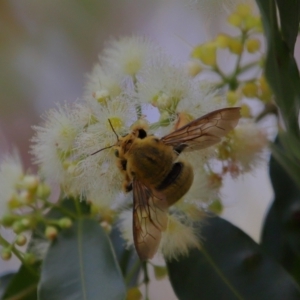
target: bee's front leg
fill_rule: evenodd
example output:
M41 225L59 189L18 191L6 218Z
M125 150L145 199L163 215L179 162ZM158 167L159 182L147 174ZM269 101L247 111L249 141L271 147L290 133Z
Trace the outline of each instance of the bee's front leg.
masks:
M127 167L127 160L123 159L117 159L117 166L121 172L124 176L124 178L122 186L124 192L126 193L131 191L132 189L132 181L130 177L128 176Z

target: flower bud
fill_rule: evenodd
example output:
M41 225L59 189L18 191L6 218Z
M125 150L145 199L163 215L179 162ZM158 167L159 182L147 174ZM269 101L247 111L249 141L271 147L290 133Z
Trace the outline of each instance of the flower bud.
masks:
M248 82L242 87L242 91L245 96L249 98L253 98L257 96L258 89L256 84L253 82Z
M242 117L247 118L251 118L252 116L250 108L247 104L243 104L242 103L240 112Z
M16 219L16 217L12 215L8 214L5 215L4 214L0 221L1 224L6 227L10 227Z
M248 39L246 42L246 48L249 53L254 53L258 51L259 50L260 50L261 43L260 42L258 39Z
M10 210L16 209L22 206L23 204L20 200L19 196L18 196L15 192L8 201L8 206Z
M1 258L4 260L9 260L11 258L12 254L11 250L7 248L3 248L1 251Z
M250 6L246 4L239 4L238 6L237 4L236 12L239 16L243 18L251 14L252 10Z
M230 106L233 106L238 102L239 98L236 92L237 91L228 91L227 94L227 101Z
M44 200L48 198L51 193L51 189L50 188L47 184L43 183L40 183L37 189L36 194L37 198L40 199Z
M223 206L220 200L218 199L215 200L209 205L208 209L212 212L218 215L222 213L223 211Z
M15 243L19 246L24 246L26 244L27 240L27 238L23 235L18 235L16 238Z
M228 18L228 23L232 25L232 26L239 27L241 26L243 19L239 14L235 13L231 14Z
M216 65L216 49L217 51L216 45L217 47L216 43L212 42L208 42L208 43L196 46L193 50L191 54L191 57L194 58L201 60L203 63L209 66L213 66L212 67Z
M39 183L39 178L37 176L31 175L25 175L21 181L20 184L23 188L29 190L30 192L34 192L37 188Z
M216 38L216 43L219 48L227 48L229 45L230 41L230 37L228 35L224 34L219 34Z
M12 226L13 231L17 234L18 234L26 230L26 227L25 229L21 221L15 221Z
M72 225L72 220L69 218L66 217L59 220L59 226L62 228L70 228Z
M34 254L30 253L25 253L23 259L25 263L31 265L35 263L36 262L36 258Z
M50 240L54 240L57 237L58 233L58 229L57 231L56 227L52 226L47 226L46 231L45 229L45 234L46 238Z
M229 44L229 50L233 53L239 55L243 52L243 45L240 40L234 39L230 39Z

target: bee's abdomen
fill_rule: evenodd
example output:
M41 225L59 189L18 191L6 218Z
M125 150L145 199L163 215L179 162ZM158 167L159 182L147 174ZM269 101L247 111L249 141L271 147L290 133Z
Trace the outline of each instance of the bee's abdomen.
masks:
M183 163L181 162L176 162L178 163L174 163L172 168L170 172L166 177L156 188L158 190L163 190L167 188L170 184L174 183L182 171L183 165Z
M184 196L188 191L192 185L194 176L192 167L189 163L180 161L173 164L172 169L160 184L155 189L163 193L169 205L172 205Z

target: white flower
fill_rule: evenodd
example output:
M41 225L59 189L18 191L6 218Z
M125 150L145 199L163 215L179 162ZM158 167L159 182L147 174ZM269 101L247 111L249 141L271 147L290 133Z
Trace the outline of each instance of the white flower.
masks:
M81 192L81 194L86 196L89 200L99 204L107 205L111 204L117 194L121 191L122 181L122 175L116 165L116 160L112 146L116 144L117 140L115 132L119 135L123 135L130 132L130 127L136 119L135 107L129 103L125 98L120 96L108 102L106 106L101 107L94 111L94 116L95 122L79 133L76 138L75 145L76 155L80 160L74 170L76 174L75 185ZM96 153L94 153L105 147L112 147Z
M73 108L67 105L59 106L55 109L50 110L44 118L45 122L44 126L38 126L32 127L35 129L36 133L32 140L34 144L32 146L32 151L35 163L40 165L42 174L49 180L63 185L70 181L70 168L72 165L72 157L75 139L77 135L82 129L84 126L83 122L90 118L82 114L83 109L79 115L75 105ZM80 106L77 107L78 110Z
M192 225L181 221L179 216L174 215L170 215L167 229L162 235L162 239L160 245L160 250L161 252L167 260L177 259L183 255L188 255L190 248L200 248L199 238L195 229Z
M191 82L186 74L184 69L173 64L166 58L155 61L145 69L145 71L140 74L137 86L138 90L138 96L141 102L150 103L162 111L163 110L174 112L179 102L188 96L191 90Z
M146 63L149 58L159 51L157 46L156 46L146 38L139 36L134 36L130 37L124 37L117 40L112 40L107 48L106 46L103 54L100 58L100 62L102 62L105 67L109 67L112 72L131 76L135 77L136 75L142 68Z
M113 72L113 71L105 69L99 64L96 64L94 67L92 72L88 75L87 79L87 83L85 88L84 97L86 100L93 99L101 103L103 103L109 99L109 98L119 96L122 91L122 74Z
M239 125L233 132L231 138L231 142L232 156L233 160L241 165L241 169L243 172L247 172L251 170L261 161L263 157L263 153L266 148L268 144L268 140L267 133L255 124L250 122Z
M194 80L190 92L189 97L186 98L179 102L177 109L178 114L183 112L189 115L194 119L196 119L206 114L218 109L224 108L229 105L227 105L226 99L223 93L207 82L199 82L198 80Z
M9 201L16 196L17 192L17 186L23 177L24 173L22 165L20 158L15 151L12 155L8 155L4 157L0 164L0 218L9 211L8 204Z

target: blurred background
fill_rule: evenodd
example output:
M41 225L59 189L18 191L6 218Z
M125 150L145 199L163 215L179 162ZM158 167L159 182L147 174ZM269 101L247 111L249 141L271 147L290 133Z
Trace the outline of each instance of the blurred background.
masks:
M56 103L71 102L81 97L85 80L85 74L90 72L106 42L112 37L135 34L146 35L163 47L167 53L174 56L181 61L187 61L192 46L204 42L219 32L224 31L226 11L222 10L219 0L206 0L194 6L195 0L67 0L62 1L54 0L29 0L25 1L11 0L1 0L0 5L0 156L14 148L18 149L26 168L35 169L31 162L29 141L33 134L31 126L41 123L41 115ZM237 181L228 183L224 190L225 206L223 217L240 227L254 239L259 242L260 228L265 212L272 198L272 192L268 178L266 161L253 174L244 176ZM162 293L165 299L176 299L167 280L150 285L150 297L157 300ZM0 273L17 268L16 261L4 262L0 260Z

